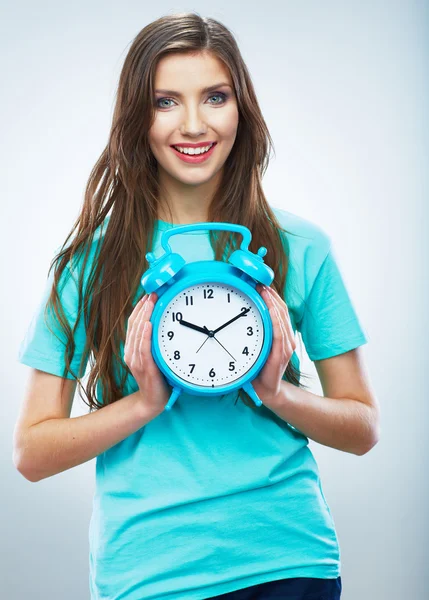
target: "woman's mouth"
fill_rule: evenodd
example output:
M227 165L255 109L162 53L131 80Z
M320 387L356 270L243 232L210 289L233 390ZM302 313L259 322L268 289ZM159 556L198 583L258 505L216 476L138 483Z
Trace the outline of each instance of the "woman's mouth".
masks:
M201 148L198 149L199 154L186 154L185 152L178 150L175 146L170 146L175 153L182 161L190 163L199 163L203 162L209 158L212 154L217 143L217 141L210 146L208 150L204 149L206 151L200 152ZM196 149L191 149L194 151Z

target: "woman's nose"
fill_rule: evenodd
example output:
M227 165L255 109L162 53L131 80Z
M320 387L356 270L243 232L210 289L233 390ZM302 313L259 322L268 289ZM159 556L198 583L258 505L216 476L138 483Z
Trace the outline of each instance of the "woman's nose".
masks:
M184 117L181 129L181 134L183 135L187 134L192 135L200 135L206 131L206 125L201 112L198 107L191 106L185 109L184 113Z

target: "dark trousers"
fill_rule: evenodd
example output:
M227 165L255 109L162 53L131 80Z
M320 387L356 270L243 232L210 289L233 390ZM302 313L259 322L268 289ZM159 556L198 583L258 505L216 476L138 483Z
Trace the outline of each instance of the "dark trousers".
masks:
M341 596L342 585L341 580L341 575L337 578L331 579L309 578L291 578L268 582L252 586L212 597L215 600L339 600Z

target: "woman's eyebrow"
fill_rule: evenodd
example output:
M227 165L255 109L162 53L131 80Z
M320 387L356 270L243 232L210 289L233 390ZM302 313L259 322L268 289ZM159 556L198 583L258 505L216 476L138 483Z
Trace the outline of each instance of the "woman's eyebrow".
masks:
M227 83L219 83L202 89L201 92L203 93L212 91L217 89L221 87L229 87L232 89L230 85ZM158 93L169 94L174 95L179 97L183 97L181 93L176 91L163 89L156 89L155 92Z

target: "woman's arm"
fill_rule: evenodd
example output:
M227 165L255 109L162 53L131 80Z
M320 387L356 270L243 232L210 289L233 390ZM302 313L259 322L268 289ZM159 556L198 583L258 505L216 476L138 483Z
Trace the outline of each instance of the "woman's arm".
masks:
M17 427L15 430L14 457L15 466L24 477L32 482L36 482L91 460L135 432L156 417L161 411L154 412L154 408L146 405L139 390L90 414L72 418L52 418L22 429Z
M283 380L279 395L269 403L269 408L281 418L295 427L305 435L319 443L340 450L358 455L362 455L369 451L380 439L380 409L378 400L371 388L361 349L357 348L345 353L323 360L315 361L316 366L325 396L314 394Z

